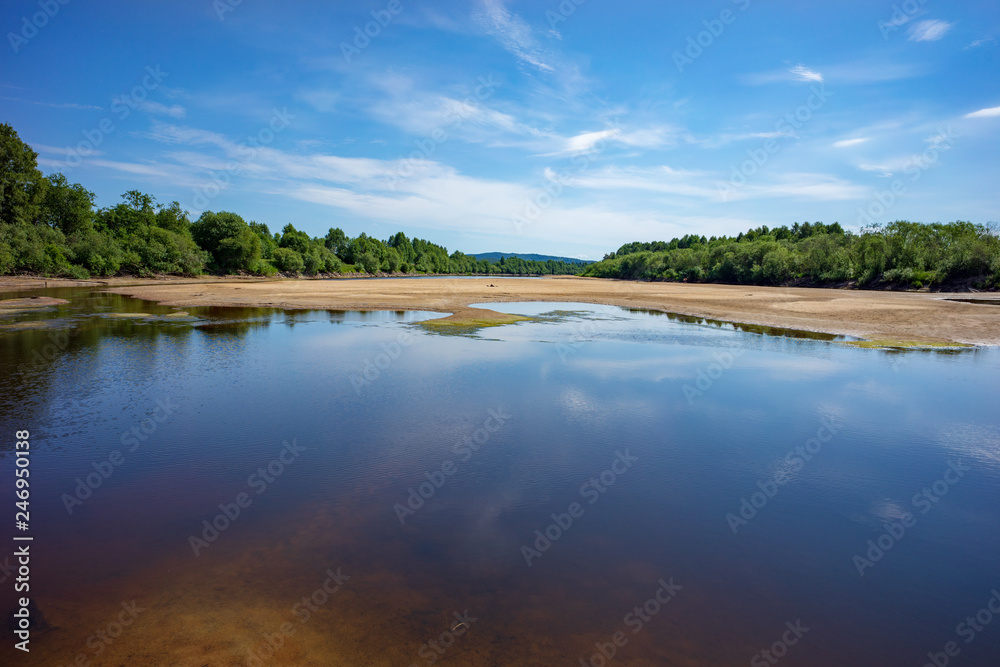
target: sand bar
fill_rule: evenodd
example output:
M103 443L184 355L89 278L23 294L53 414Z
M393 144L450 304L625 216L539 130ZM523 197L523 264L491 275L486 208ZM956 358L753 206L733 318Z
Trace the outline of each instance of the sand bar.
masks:
M168 282L112 287L109 291L176 306L265 306L292 309L381 310L423 310L452 313L453 320L504 320L504 316L494 311L468 307L474 303L529 301L581 302L650 309L741 323L854 336L871 340L893 340L984 345L1000 345L1000 306L950 301L950 297L1000 300L1000 295L959 293L897 292L827 289L638 282L572 277L555 277L539 279L490 277L482 279L438 278L380 280L339 280L217 281L193 283Z

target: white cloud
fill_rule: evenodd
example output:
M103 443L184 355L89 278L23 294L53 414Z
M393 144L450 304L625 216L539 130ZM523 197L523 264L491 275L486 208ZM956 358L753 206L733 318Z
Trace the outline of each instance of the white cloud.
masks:
M986 108L967 114L963 117L968 118L979 118L1000 116L1000 106L996 107Z
M787 82L789 81L813 83L820 83L824 81L824 74L800 64L789 69L775 70L745 74L740 76L741 81L747 85L753 86Z
M807 82L823 82L823 75L800 64L790 70L789 71L796 80Z
M718 201L720 196L719 183L727 183L728 175L714 174L702 171L675 169L667 166L649 168L637 168L607 167L589 175L570 178L568 186L593 189L616 190L637 190L714 201ZM822 200L845 200L863 197L865 190L859 186L831 175L807 173L787 173L732 189L728 196L730 200L768 199L779 198Z
M863 163L858 164L857 168L863 171L877 172L880 177L888 178L892 176L894 172L903 169L904 159L900 159L893 161L879 164Z
M965 47L966 49L977 48L983 46L993 45L996 41L993 37L984 38L975 40Z
M924 20L912 26L909 31L909 41L937 41L944 37L947 32L953 27L954 23L938 20Z
M857 138L846 139L834 142L833 146L838 148L842 148L847 147L858 145L869 141L869 138L865 137L859 137Z
M675 169L665 165L649 168L611 166L604 168L589 175L572 178L569 182L570 186L592 189L617 190L639 190L704 199L714 199L717 194L716 189L708 185L709 180L705 172Z
M179 105L174 105L168 106L158 102L150 101L146 100L139 103L138 106L139 110L156 115L166 115L178 119L183 118L186 114L185 108Z
M0 96L0 99L11 101L24 103L53 108L59 108L81 110L99 110L103 108L98 106L74 103L51 103L4 96Z
M565 152L572 153L576 153L588 151L601 141L619 135L620 129L608 129L606 130L582 133L568 139L566 143Z
M70 147L58 147L41 144L32 143L31 146L36 152L53 154L66 156L69 155L76 155L78 154L76 150ZM88 154L88 156L97 156L104 155L104 152L93 148ZM39 161L41 164L41 159Z
M554 72L554 68L543 60L543 55L534 38L530 27L523 19L507 10L501 0L482 0L480 10L477 15L480 26L488 33L494 36L503 47L521 61L530 65L543 72Z
M728 194L728 201L767 198L779 198L824 201L863 199L869 192L863 187L831 175L810 173L788 173L779 175L769 181L751 184L736 189Z

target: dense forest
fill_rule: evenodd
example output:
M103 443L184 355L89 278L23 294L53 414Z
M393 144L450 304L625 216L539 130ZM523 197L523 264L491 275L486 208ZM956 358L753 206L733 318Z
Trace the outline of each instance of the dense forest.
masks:
M176 201L168 205L158 203L153 196L134 190L125 193L117 205L95 210L94 194L58 173L45 176L37 169L37 154L6 124L0 124L0 275L26 273L83 278L91 276L218 273L275 274L367 273L502 274L526 275L575 274L582 269L580 264L552 260L540 261L501 257L498 261L481 260L418 238L411 239L401 232L384 241L364 234L350 239L340 228L331 228L325 237L312 237L289 224L273 235L265 223L246 221L235 213L206 211L194 222Z
M688 235L668 242L630 243L586 268L583 275L603 278L772 285L852 285L869 288L943 286L965 286L980 289L997 289L1000 285L1000 236L997 228L963 222L925 224L897 221L889 224L866 227L857 234L843 230L839 224L807 223L770 229L765 226L731 237L710 237Z
M765 226L731 237L689 235L666 242L630 242L591 265L552 260L540 261L511 256L488 262L400 232L383 241L363 233L351 239L340 228L331 228L325 237L312 237L288 224L273 234L265 223L246 221L235 213L206 211L194 222L176 201L166 206L136 189L125 193L117 205L95 210L93 193L59 173L45 176L37 169L37 155L8 124L0 124L0 275L26 273L83 278L92 276L219 273L307 275L354 273L487 274L533 275L576 274L601 278L773 285L849 285L869 288L943 286L963 286L984 289L1000 289L1000 236L997 228L963 222L925 224L902 221L867 227L854 234L837 224L805 223L771 229Z

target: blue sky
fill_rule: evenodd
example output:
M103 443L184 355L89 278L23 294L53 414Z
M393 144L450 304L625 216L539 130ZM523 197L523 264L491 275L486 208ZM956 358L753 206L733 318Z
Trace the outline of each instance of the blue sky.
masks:
M992 222L1000 219L1000 8L994 0L818 3L746 0L693 3L611 2L596 0L425 2L402 0L279 3L256 0L153 2L11 1L0 12L5 38L0 76L1 116L37 151L43 172L61 171L96 193L99 206L113 205L125 190L136 188L191 210L230 210L278 229L289 222L315 236L332 226L385 238L399 230L466 252L534 252L594 258L633 240L665 240L688 233L733 234L751 227L807 221L841 222L846 228L892 220Z

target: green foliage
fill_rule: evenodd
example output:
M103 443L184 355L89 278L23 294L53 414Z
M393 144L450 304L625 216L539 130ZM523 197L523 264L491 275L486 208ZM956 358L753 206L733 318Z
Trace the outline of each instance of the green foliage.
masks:
M38 219L41 223L61 230L64 234L68 235L89 229L93 226L94 218L93 206L94 202L94 194L88 191L79 184L70 184L64 175L56 173L47 177Z
M274 257L273 262L277 269L283 272L290 273L300 273L305 267L305 263L301 254L293 249L279 247L274 252Z
M40 208L44 198L45 179L37 168L37 153L21 141L17 134L9 124L0 124L0 223L9 225L33 223L37 221Z
M168 206L160 208L156 213L155 222L156 226L181 235L191 237L191 222L188 213L181 208L179 202L175 201Z
M262 242L258 235L239 215L229 212L216 213L206 210L191 227L192 237L199 246L210 253L213 267L222 272L250 271L262 257Z
M270 234L267 224L251 221L248 225L251 230L256 234L261 243L261 250L263 259L273 259L274 250L278 247L278 241Z
M860 234L846 233L839 224L805 223L773 229L764 226L733 237L706 238L690 235L668 242L630 243L607 255L603 261L588 266L582 275L608 278L773 285L794 283L821 284L852 282L858 285L896 285L914 288L967 279L987 279L1000 265L1000 242L996 230L966 222L923 224L897 220L889 225L864 228Z
M330 228L325 238L324 242L325 246L335 254L339 255L342 249L347 245L348 238L341 228Z
M249 272L255 275L264 276L272 276L278 274L278 269L267 259L259 259L250 266Z

